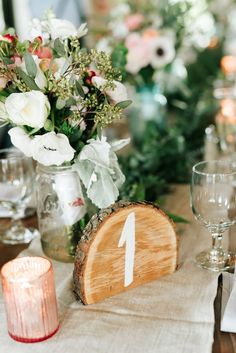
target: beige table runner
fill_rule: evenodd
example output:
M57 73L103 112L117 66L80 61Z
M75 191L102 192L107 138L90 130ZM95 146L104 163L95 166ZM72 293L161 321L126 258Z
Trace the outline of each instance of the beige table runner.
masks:
M193 259L196 253L209 245L210 239L209 235L192 218L190 211L187 216L194 222L184 227L184 231L180 231L180 260L181 266L179 270L173 274L105 300L101 303L85 306L75 300L72 290L72 264L65 264L53 261L58 301L60 312L60 318L61 326L57 334L47 341L31 344L18 343L8 337L2 295L0 297L0 353L71 353L75 352L84 353L210 353L212 348L214 325L214 313L213 304L217 289L217 283L218 275L196 267ZM28 249L19 256L30 255L43 255L39 240L35 239ZM182 197L179 203L179 207L186 207L186 196L184 206Z

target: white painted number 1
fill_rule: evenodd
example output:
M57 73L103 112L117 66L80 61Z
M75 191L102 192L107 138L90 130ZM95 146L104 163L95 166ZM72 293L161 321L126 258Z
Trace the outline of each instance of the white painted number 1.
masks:
M126 287L130 285L133 281L134 262L135 252L135 213L133 212L127 216L124 226L122 230L121 236L119 240L118 247L119 247L123 246L125 242L126 243L125 254L125 271L124 286Z

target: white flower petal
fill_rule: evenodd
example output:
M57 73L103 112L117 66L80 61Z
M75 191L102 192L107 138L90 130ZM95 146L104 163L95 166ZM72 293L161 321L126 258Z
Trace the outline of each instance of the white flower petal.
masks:
M69 21L55 18L53 18L48 21L48 30L51 36L51 39L54 40L57 38L59 38L63 40L71 36L75 36L77 35L77 31L75 26Z
M118 103L122 101L124 101L128 99L126 87L120 82L118 81L113 81L115 86L115 87L113 90L104 88L107 82L107 80L102 78L103 77L95 76L93 77L92 78L92 84L100 90L105 92L110 98L114 103Z
M150 44L152 51L151 61L151 65L155 68L160 68L170 63L174 60L175 54L174 42L173 42L172 38L171 38L167 36L159 36L154 39Z
M127 139L122 139L115 141L112 142L111 145L113 151L117 151L123 148L130 143L131 139L129 138L125 138Z
M42 128L47 118L48 114L50 110L50 105L47 96L40 91L29 91L31 92L19 93L13 93L8 96L5 102L6 111L9 115L10 120L17 125L26 125L35 128Z
M62 174L60 173L55 176L55 189L57 193L59 201L62 211L62 217L66 225L72 225L79 221L86 213L86 207L85 202L82 191L80 180L78 175L76 171L72 172L70 171L66 171Z
M79 155L79 160L86 160L91 162L96 165L99 165L103 167L109 168L109 156L110 148L111 148L110 144L106 142L106 138L102 136L102 139L92 139L88 140L88 144L84 146L82 150Z
M75 150L70 146L68 138L63 134L57 134L54 132L50 132L43 135L36 135L33 140L31 144L32 150L32 155L34 159L45 166L56 165L58 166L64 163L72 160L74 156Z
M25 154L28 157L32 157L32 153L31 144L32 140L28 135L23 128L19 127L14 127L9 130L8 133L10 136L12 144Z
M119 102L127 100L128 98L126 87L120 82L114 80L115 86L114 90L108 89L110 90L106 90L107 95L112 99L114 103L119 103Z
M82 23L78 29L76 34L77 38L81 38L82 36L86 35L88 31L87 24L88 23L83 23L83 25Z

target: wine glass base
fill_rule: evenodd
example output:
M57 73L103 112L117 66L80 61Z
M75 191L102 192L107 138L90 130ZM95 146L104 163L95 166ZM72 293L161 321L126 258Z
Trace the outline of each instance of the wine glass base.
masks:
M204 251L202 252L196 256L196 261L198 266L202 268L207 269L214 272L220 272L227 271L231 269L234 269L235 265L236 255L232 253L225 253L224 256L219 259L215 260L216 259L212 259L210 251Z
M20 244L26 244L30 242L32 240L39 235L39 231L37 229L33 228L24 228L22 232L18 234L14 234L10 229L4 234L1 236L0 241L5 244L15 245Z

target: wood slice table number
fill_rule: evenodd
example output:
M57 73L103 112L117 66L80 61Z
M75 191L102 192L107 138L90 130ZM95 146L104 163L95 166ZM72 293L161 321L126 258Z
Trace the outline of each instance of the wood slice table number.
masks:
M99 302L105 298L171 273L177 269L178 240L173 223L164 212L159 209L156 205L145 202L128 202L120 201L106 209L101 210L91 218L84 231L82 238L78 244L75 259L74 277L75 291L84 304L89 304Z

